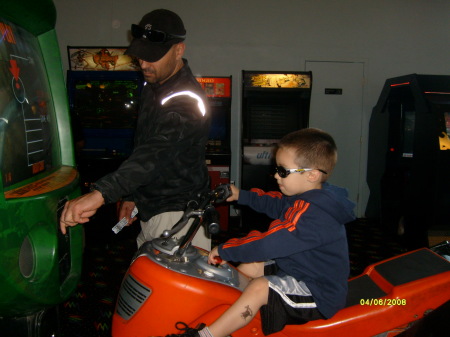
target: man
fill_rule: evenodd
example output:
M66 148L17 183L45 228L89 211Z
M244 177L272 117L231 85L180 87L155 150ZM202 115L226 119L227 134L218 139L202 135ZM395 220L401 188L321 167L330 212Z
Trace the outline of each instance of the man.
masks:
M132 25L133 40L125 53L137 58L146 82L142 92L133 153L118 169L95 182L92 192L67 202L61 216L60 226L62 233L66 233L66 227L88 222L90 217L104 204L123 200L118 218L126 217L130 225L136 218L131 218L131 212L136 205L139 212L142 230L137 239L138 246L160 235L163 230L171 228L181 217L187 202L209 187L208 173L205 161L205 148L209 130L210 120L206 96L190 70L187 60L183 59L185 48L184 40L186 32L183 22L177 14L165 9L159 9L146 14L138 25ZM210 240L201 228L193 240L193 244L210 251ZM187 228L177 235L183 235Z

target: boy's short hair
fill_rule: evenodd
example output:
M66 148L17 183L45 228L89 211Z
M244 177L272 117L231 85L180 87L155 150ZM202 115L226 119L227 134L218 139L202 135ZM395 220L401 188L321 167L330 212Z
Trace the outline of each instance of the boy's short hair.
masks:
M278 148L290 148L295 150L297 157L295 161L299 168L314 168L321 169L329 174L324 175L324 181L329 177L335 166L337 161L337 147L334 140L331 135L317 128L306 128L292 132L283 137L278 144Z

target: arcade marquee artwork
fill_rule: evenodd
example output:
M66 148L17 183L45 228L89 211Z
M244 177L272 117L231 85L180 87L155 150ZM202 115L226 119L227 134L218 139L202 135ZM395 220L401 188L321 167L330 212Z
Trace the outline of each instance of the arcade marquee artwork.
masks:
M257 88L257 87L264 88L311 88L311 78L309 74L275 73L255 73L249 72L244 75L245 77L244 82L248 87Z
M140 69L136 61L128 55L123 55L127 47L76 47L68 46L68 50L70 70L93 71L135 71Z

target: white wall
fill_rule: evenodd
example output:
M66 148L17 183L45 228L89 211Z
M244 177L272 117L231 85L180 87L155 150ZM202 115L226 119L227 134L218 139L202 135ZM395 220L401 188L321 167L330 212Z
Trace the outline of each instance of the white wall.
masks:
M366 84L364 102L363 148L367 148L368 126L371 113L385 80L392 77L413 73L450 75L450 1L446 0L313 0L158 0L54 0L57 10L57 30L64 64L67 71L68 65L66 46L127 46L129 42L128 34L130 23L137 23L144 14L154 9L165 8L175 11L183 18L187 31L187 45L186 56L195 75L233 76L232 105L232 179L240 182L239 170L240 119L241 87L240 82L242 70L279 70L286 71L305 70L305 60L350 61L360 61L365 63ZM369 191L366 186L364 200L368 198ZM367 158L366 152L362 157L365 165Z

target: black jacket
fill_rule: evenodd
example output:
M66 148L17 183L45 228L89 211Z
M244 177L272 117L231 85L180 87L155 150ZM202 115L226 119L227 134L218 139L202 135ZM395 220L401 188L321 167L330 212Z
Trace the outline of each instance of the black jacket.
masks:
M193 75L185 59L184 67L161 85L145 85L142 92L136 132L134 149L131 155L116 171L109 174L100 179L94 184L94 188L100 191L105 199L105 203L115 202L123 198L127 200L133 200L138 208L141 220L146 221L155 215L163 212L184 210L187 202L209 187L209 181L205 158L205 149L209 131L210 121L210 111L205 93ZM203 104L207 111L202 111Z

